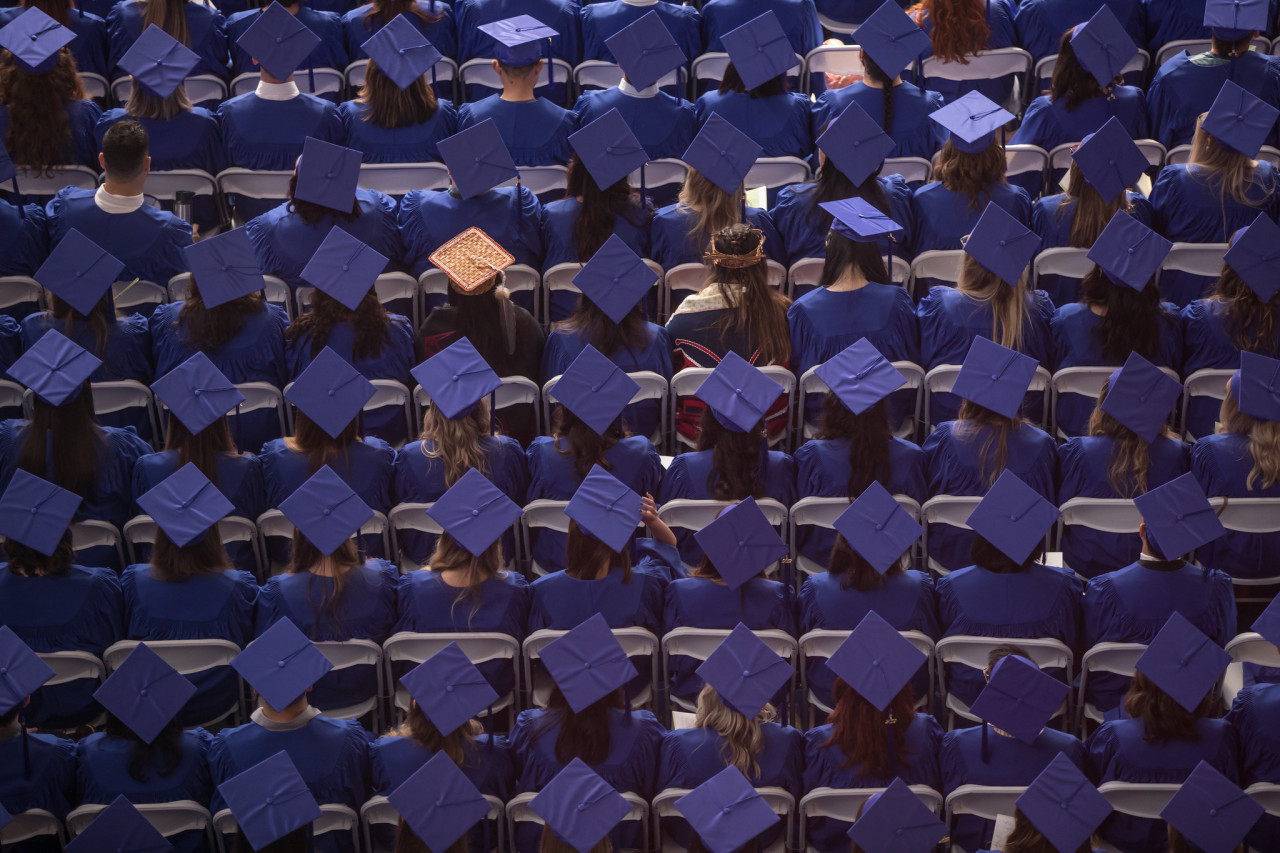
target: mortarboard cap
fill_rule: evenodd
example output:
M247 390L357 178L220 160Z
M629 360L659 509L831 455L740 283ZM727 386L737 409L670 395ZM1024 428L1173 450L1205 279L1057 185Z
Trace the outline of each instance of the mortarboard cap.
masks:
M740 770L731 765L675 802L676 808L698 835L705 847L713 853L733 853L781 820Z
M17 469L0 499L0 535L19 542L48 556L52 555L75 516L81 503L81 497L22 469Z
M790 679L793 673L792 665L780 656L743 624L739 622L735 627L697 669L697 675L717 691L723 701L749 719L753 719Z
M855 197L831 202L823 202L818 205L833 216L831 230L855 242L876 242L881 235L902 231L902 226L863 198Z
M1191 473L1187 473L1134 498L1134 502L1146 525L1148 539L1167 560L1174 560L1224 535L1225 530L1199 484Z
M856 692L880 711L884 711L927 661L927 656L918 649L874 611L870 611L827 660L827 666Z
M588 853L631 812L631 804L598 774L579 758L574 758L529 802L530 808L542 818L560 840L581 853Z
M1087 135L1072 154L1072 158L1086 180L1106 203L1110 203L1135 184L1150 165L1146 157L1138 147L1118 119L1113 116L1094 133Z
M83 385L101 364L101 360L54 329L50 329L18 359L7 370L8 375L25 385L50 405L60 406L76 397Z
M502 182L519 177L519 173L494 121L487 119L439 142L436 147L449 170L451 179L462 197L470 198L488 191Z
M1265 812L1264 807L1206 761L1201 760L1180 786L1161 812L1161 817L1203 853L1233 853Z
M124 264L73 227L57 244L34 276L37 281L82 315L89 315L123 270Z
M1232 41L1241 39L1253 32L1267 30L1268 0L1206 0L1203 26L1210 28L1220 38Z
M310 55L321 39L277 2L273 2L255 20L236 41L237 46L244 50L264 69L278 81L286 82L294 72Z
M703 125L682 156L683 161L729 195L734 195L742 185L748 173L763 150L761 146L717 113L713 113Z
M576 287L615 323L621 323L626 316L654 286L659 277L615 232L572 279Z
M20 705L32 694L55 675L53 670L7 626L0 625L0 716L7 714Z
M1135 663L1135 668L1189 712L1193 712L1216 685L1231 660L1231 656L1217 645L1179 612L1175 610Z
M498 282L498 273L504 270L514 262L514 257L482 230L476 227L470 227L447 241L428 257L429 261L446 274L455 290L464 295L479 295L489 292Z
M1155 275L1165 257L1172 247L1172 243L1152 230L1124 211L1118 209L1088 252L1086 257L1104 270L1113 283L1141 291Z
M579 713L595 702L622 687L637 676L637 671L614 636L603 616L598 612L540 650L540 657L548 672L574 712Z
M725 427L738 432L750 432L763 420L769 409L784 392L784 388L767 375L730 350L697 389L696 396L706 404Z
M287 752L282 751L218 785L218 789L237 821L240 829L255 849L261 849L284 836L313 822L321 816L321 811L313 795Z
M1242 351L1240 355L1241 368L1228 380L1240 411L1249 416L1260 420L1280 422L1280 360L1252 352Z
M144 643L139 643L120 665L92 695L96 700L147 744L151 744L196 692L197 688Z
M876 571L883 576L923 534L923 528L878 481L872 481L860 496L835 519L834 526L854 550Z
M1070 43L1078 62L1104 89L1112 84L1121 73L1125 66L1138 52L1138 48L1114 13L1104 3L1087 22L1074 28Z
M197 351L185 361L154 382L151 387L155 395L192 434L199 433L244 401L245 397L205 353Z
M378 277L386 268L388 259L342 228L333 226L300 274L303 279L344 305L348 310L355 311Z
M855 102L851 102L837 117L827 124L825 131L816 140L818 147L842 174L856 185L861 185L876 171L897 145L892 138Z
M1123 367L1112 373L1108 385L1108 392L1101 405L1101 409L1148 443L1155 440L1182 392L1182 385L1136 352L1131 352Z
M427 394L432 404L447 418L453 419L467 416L482 399L502 386L501 380L466 337L462 337L448 347L413 368L411 374Z
M620 367L587 344L557 381L552 391L554 398L597 433L603 435L620 415L640 388L639 384Z
M1000 345L984 337L977 336L973 340L951 391L962 398L1009 418L1016 417L1038 365L1035 359Z
M1280 289L1280 277L1275 275L1276 262L1280 259L1280 226L1264 213L1259 213L1257 217L1247 228L1239 230L1232 236L1230 247L1224 255L1224 260L1263 302L1268 302Z
M213 308L235 299L264 290L265 282L254 248L244 226L212 237L206 237L183 249L185 259L192 272L197 288L206 308Z
M0 30L0 46L12 53L16 62L27 72L41 75L51 70L57 62L61 48L75 40L75 33L39 9L30 6Z
M715 520L694 534L696 541L731 590L735 590L788 554L788 548L752 497L748 498L722 512Z
M1280 647L1280 597L1274 597L1264 610L1252 624L1252 630L1274 645Z
M331 554L358 531L373 516L374 511L330 466L324 465L280 504L279 509L312 544L325 555Z
M1025 744L1033 743L1048 722L1058 710L1070 689L1067 685L1044 673L1030 660L1019 655L1007 655L999 660L992 670L989 681L971 706L971 711L985 721L1007 732Z
M976 91L972 91L934 112L929 117L948 130L952 144L960 151L968 153L980 153L989 147L996 131L1014 118L1012 114Z
M156 97L167 99L201 61L198 54L186 47L155 24L150 24L118 62L119 67L133 76L137 84Z
M434 520L460 545L475 556L480 556L508 529L519 519L522 513L521 507L515 503L477 469L471 468L442 496L427 510L428 515Z
M284 397L333 438L337 438L358 415L365 405L375 395L375 388L362 374L334 350L326 346L312 361L284 393Z
M607 189L647 163L649 156L619 111L614 108L570 135L569 141L580 160L600 188Z
M316 204L341 213L350 214L356 201L356 192L362 158L360 151L327 142L308 136L305 140L301 157L296 168L297 177L294 194L296 199Z
M874 795L867 800L858 819L850 828L847 833L859 850L869 853L930 853L947 833L946 827L901 778L895 778L885 790Z
M432 851L446 851L460 838L489 814L490 804L453 760L441 749L386 797L420 840Z
M963 250L984 268L1012 287L1016 287L1023 274L1041 245L1041 238L997 205L989 202L964 244Z
M234 511L234 504L191 461L136 499L139 506L151 516L176 546L184 547L201 538L209 528Z
M1255 157L1267 139L1275 123L1280 111L1230 80L1226 80L1203 120L1201 127L1225 147L1251 158Z
M124 853L168 853L174 849L172 844L150 823L124 795L120 793L108 807L97 813L87 827L65 845L66 853L100 853L105 850L120 851Z
M605 43L609 50L616 58L630 84L637 89L645 89L655 84L665 75L686 63L688 59L655 11L650 11L605 39Z
M1036 492L1010 470L1005 469L967 519L967 525L1016 563L1021 564L1029 557L1060 516L1057 507Z
M447 735L457 730L499 698L493 688L456 642L452 642L400 678L400 681L438 731Z
M746 89L752 90L771 80L781 76L799 63L787 35L774 12L769 10L722 35L722 43Z
M1062 753L1058 753L1016 801L1017 808L1058 851L1075 851L1084 845L1113 809L1111 805L1082 772Z
M852 413L860 415L906 384L907 380L888 359L883 356L868 339L862 338L816 368L815 373Z
M378 70L387 77L399 88L404 90L426 74L442 58L441 54L402 12L362 43L361 49L375 63Z
M543 55L542 40L559 36L558 32L529 15L520 15L486 24L481 25L477 28L494 39L494 57L501 63L511 67L524 67L536 63Z
M887 0L853 32L855 42L862 47L863 52L891 79L895 78L909 65L931 48L930 38L898 3Z
M302 695L334 667L324 655L287 617L283 617L261 634L231 661L231 665L262 697L275 710L284 709Z
M635 532L641 517L641 497L598 464L593 466L566 506L565 513L587 534L609 546L615 552L621 552Z

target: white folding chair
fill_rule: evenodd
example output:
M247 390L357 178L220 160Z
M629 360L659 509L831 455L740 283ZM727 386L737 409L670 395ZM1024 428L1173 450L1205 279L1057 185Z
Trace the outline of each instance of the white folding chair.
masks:
M837 518L849 507L851 500L843 497L821 497L811 496L800 499L790 507L788 515L789 534L788 541L792 543L798 543L799 528L809 526L833 529ZM825 572L826 568L796 551L795 565L797 572L797 582L801 581L801 576ZM894 495L895 499L915 520L919 521L921 508L919 504L907 495Z
M538 166L518 166L519 184L527 188L536 196L540 197L545 194L563 192L567 187L567 167L558 165L540 165ZM496 186L503 187L515 186L518 179L510 179Z
M314 645L323 653L333 666L331 673L360 666L372 667L376 674L375 693L343 707L322 709L322 715L332 718L353 720L372 714L373 731L383 731L381 697L385 694L384 685L383 648L375 641L367 639L351 639L344 641L315 641Z
M576 91L580 92L592 89L608 89L617 86L623 76L622 70L617 63L600 60L584 60L573 68L572 77ZM656 83L661 88L676 86L683 91L685 87L685 69L681 67L662 76Z
M1189 409L1193 399L1212 399L1220 405L1226 394L1226 383L1234 373L1235 369L1225 369L1205 368L1195 371L1185 379L1182 401L1182 421L1185 439L1193 442L1202 436L1193 435L1190 429Z
M884 792L886 788L841 788L819 787L811 790L802 798L798 806L800 839L799 850L803 853L817 853L817 849L807 843L806 835L808 820L816 818L827 818L851 824L857 821L865 802L872 797ZM924 805L937 815L942 816L945 801L939 792L925 785L911 785L910 789Z
M264 573L270 576L278 573L285 567L276 564L267 556L269 552L266 546L267 539L271 538L292 539L295 527L279 509L268 509L256 521L262 539L264 559ZM389 553L389 524L386 515L375 510L373 516L359 529L358 536L378 536L382 541L383 553Z
M131 281L116 281L112 285L114 307L118 315L126 315L137 312L148 316L153 306L166 302L168 297L167 288L154 282L139 279Z
M1104 720L1104 712L1088 702L1086 690L1090 674L1108 673L1132 678L1137 660L1146 651L1146 644L1136 643L1102 642L1094 645L1083 654L1081 661L1077 703L1079 714L1079 729L1081 737L1085 735L1089 721L1100 723Z
M919 520L924 529L921 545L928 569L938 575L947 575L951 571L936 561L930 554L928 541L932 525L941 524L965 530L971 529L967 523L968 517L977 506L982 498L973 496L936 495L921 505Z
M971 784L965 784L956 788L945 799L945 822L954 836L956 818L962 815L973 816L989 821L994 821L1001 815L1013 816L1017 800L1027 788L1020 786L986 786ZM954 853L961 850L958 845L952 844L950 850Z
M78 553L89 549L108 548L115 550L117 562L123 566L125 557L122 538L120 533L112 523L103 520L86 519L71 523L72 542L73 550Z
M563 263L552 266L542 274L542 316L545 323L550 324L554 321L551 314L552 294L556 292L567 292L580 295L580 290L573 280L584 265L579 263ZM643 263L657 276L653 288L661 288L663 273L662 267L656 262L650 259L643 259Z
M252 520L239 516L226 516L218 522L219 535L224 546L230 542L244 542L249 544L260 574L262 560L259 547L257 527ZM157 523L148 515L138 515L127 521L122 530L124 542L130 564L142 563L141 552L137 549L141 545L153 545L156 539Z
M429 71L424 76L435 86L445 82L450 83L450 89L456 89L456 83L458 76L458 66L455 60L448 57L441 57ZM360 89L364 85L369 59L359 59L349 64L344 71L348 87L354 90ZM457 103L456 91L453 100Z
M729 62L729 54L722 52L707 52L693 58L690 68L695 96L702 90L703 84L707 84L711 88L718 88ZM798 83L797 76L802 76L806 60L796 53L795 63L786 71L788 82ZM799 91L801 87L793 84L793 89ZM794 71L798 68L799 72Z
M881 169L881 175L899 174L909 183L926 183L931 180L933 164L929 159L921 157L891 157L884 160Z
M1006 179L1023 175L1040 174L1042 183L1050 165L1050 154L1038 146L1025 144L1011 144L1005 146L1006 168Z
M146 640L145 645L181 675L187 676L230 665L232 661L242 650L230 640L210 638L183 640ZM122 640L110 646L103 654L103 662L108 672L116 670L142 641ZM243 709L238 701L221 714L199 725L211 725L232 715L237 723L243 719ZM243 683L237 674L237 684Z
M532 405L535 410L535 420L540 419L540 387L534 381L522 376L499 377L503 384L494 393L494 411L516 405ZM426 410L432 404L429 395L421 386L416 386L413 392L416 419L420 422Z
M793 422L795 401L796 381L794 374L787 368L776 365L763 365L756 368L783 387L782 399L786 400L785 422L789 428L779 435L770 438L769 443L771 447L781 444L789 438L790 427ZM671 415L673 422L680 398L696 394L697 390L712 372L712 368L690 367L679 371L671 378L670 391L673 405ZM672 435L675 443L693 447L693 442L685 436L677 434L673 423L669 423L668 434Z
M158 200L172 202L179 191L189 191L197 196L216 197L218 190L217 180L211 173L198 169L177 169L162 171L150 171L145 180L143 193Z
M968 635L952 635L939 640L936 645L936 671L941 681L945 708L948 715L947 729L955 728L956 717L979 723L981 718L971 712L970 708L950 691L947 664L955 664L981 670L987 666L992 649L1014 642L1026 651L1028 657L1041 669L1061 669L1065 671L1064 682L1069 685L1073 682L1073 652L1062 641L1050 638L1022 638L1012 641L1006 638L984 637ZM1054 716L1063 715L1069 723L1071 716L1071 697L1069 693Z
M1263 806L1267 813L1273 816L1280 816L1280 784L1267 782L1257 782L1246 788L1245 792Z
M264 409L274 410L277 416L281 436L288 433L288 422L283 394L280 389L268 382L247 382L234 384L245 398L235 409L228 413L228 417L233 418ZM157 397L154 402L161 412L168 412L168 407ZM231 428L234 436L236 428L233 421Z
M369 381L374 387L374 393L362 408L362 412L369 412L385 408L400 409L407 435L413 436L414 430L410 393L407 387L399 381L390 379L370 379Z
M350 807L336 803L318 803L321 815L312 823L313 835L316 837L333 832L351 834L351 849L360 852L359 815ZM230 809L223 809L213 816L213 828L219 853L228 853L225 839L234 837L238 831L238 824Z
M447 168L441 163L424 162L420 163L366 163L361 166L357 184L362 188L379 191L392 196L400 197L419 189L448 189L450 180Z
M656 433L648 437L655 446L661 447L663 426L668 423L669 388L667 380L658 373L651 371L637 371L626 374L640 386L629 403L633 404L647 400L658 400L660 405L659 427ZM553 392L561 376L555 376L544 383L541 393L543 423L549 425L554 421L552 408L558 401Z
M100 683L106 679L106 668L101 660L90 652L74 650L38 653L37 655L54 673L53 677L44 683L43 687L50 687L79 681L90 680ZM89 723L95 727L105 725L106 715L104 711L96 718Z
M930 81L937 79L960 82L998 79L1016 74L1016 82L1006 107L1012 106L1011 112L1019 112L1021 93L1028 85L1027 79L1032 70L1033 61L1030 53L1022 49L1009 47L982 51L966 56L966 63L944 61L934 57L927 57L921 65L924 88L932 88Z
M802 91L807 94L814 91L813 79L816 75L833 74L844 76L863 76L864 70L861 47L854 45L827 45L823 44L809 51L805 58L805 72L802 76Z
M1077 526L1108 533L1123 534L1136 534L1142 520L1141 515L1131 499L1106 499L1083 497L1077 497L1069 500L1060 507L1060 513L1056 527L1056 541L1061 542L1066 527Z
M1050 424L1054 435L1065 442L1070 436L1062 429L1058 416L1058 406L1062 396L1069 394L1082 396L1094 401L1104 385L1116 368L1112 366L1081 366L1061 368L1051 376Z
M502 84L491 64L491 57L479 57L467 61L458 66L457 78L463 87L475 85L498 91L503 88ZM535 91L551 84L551 74L554 69L554 79L558 85L567 85L572 89L573 67L561 58L552 58L549 62L545 61L536 83Z
M83 189L95 190L98 185L98 175L89 167L77 165L62 165L49 167L47 174L14 164L16 171L16 179L24 195L41 197L54 195L65 187L72 186Z
M531 823L541 827L545 824L544 819L529 805L538 792L530 791L516 795L507 802L505 811L507 837L514 840L518 824ZM636 793L628 791L619 793L630 805L630 811L622 817L620 824L636 824L640 830L642 840L639 850L644 851L649 850L649 803Z
M697 531L714 521L721 511L735 503L731 501L707 500L675 499L667 502L660 507L658 513L660 519L670 527L686 530ZM756 503L772 526L779 530L779 535L785 537L787 533L788 509L779 501L769 498L759 498ZM771 575L775 570L777 563L765 570ZM686 566L687 570L693 570L693 566Z
M1032 261L1031 284L1032 288L1038 288L1040 277L1048 275L1055 275L1077 279L1081 279L1093 269L1094 263L1087 258L1088 249L1072 247L1058 247L1042 250Z
M15 305L27 303L33 304L37 310L43 310L46 305L43 287L32 278L25 276L0 276L0 308L8 308Z
M1028 87L1027 104L1040 94L1047 94L1049 90L1048 84L1051 79L1058 60L1058 53L1043 57L1036 62L1032 82ZM1133 73L1144 77L1151 60L1150 54L1145 50L1139 49L1138 53L1127 62L1120 72L1121 76L1127 77Z
M394 833L400 823L400 814L385 796L379 795L371 798L361 807L360 814L363 843L363 853L380 853L382 848L378 847L373 836L374 828L380 828L389 834ZM489 811L484 820L494 823L495 828L489 853L503 853L507 850L503 801L492 795L483 795L489 806Z
M793 298L796 291L799 287L817 288L826 259L820 257L803 258L793 263L788 271L786 294Z
M411 530L437 536L443 534L443 529L426 511L434 504L426 503L404 502L391 508L388 514L393 554L402 574L420 568L420 566L409 564L402 553L400 539L402 532Z
M748 190L762 187L770 190L808 181L811 174L808 164L800 158L785 156L783 157L762 157L756 160L744 179L744 185Z
M759 853L784 853L794 832L795 804L793 795L782 788L773 786L755 788L773 812L781 819L781 826L775 841ZM657 840L657 847L664 853L684 853L684 849L662 831L662 818L684 819L675 802L689 793L690 789L678 788L669 788L660 792L654 797L651 808L654 819L654 835Z
M228 198L228 204L234 207L231 196L243 196L249 199L282 202L289 198L289 184L294 173L290 170L271 171L265 170L254 170L237 167L231 167L220 172L216 177L222 194Z
M59 845L66 839L62 823L50 811L39 809L31 809L11 815L12 820L0 829L0 845L6 847L36 838L53 837Z
M941 393L951 393L961 369L961 365L938 365L926 373L924 379L923 423L926 431L931 432L937 425L933 420L931 410L931 399L933 395ZM1028 394L1039 392L1044 395L1040 416L1033 419L1035 423L1042 425L1047 424L1050 396L1051 374L1042 366L1038 366L1030 382L1027 390Z
M1210 39L1190 39L1186 40L1176 40L1165 43L1156 55L1154 67L1158 68L1170 59L1185 51L1194 56L1201 53L1209 52L1212 44ZM1260 35L1251 40L1250 48L1258 53L1267 54L1271 53L1271 42Z
M678 264L666 270L662 284L662 304L661 309L664 317L669 317L677 305L673 296L676 291L681 293L681 300L692 293L699 291L707 281L706 267L701 263Z
M0 380L0 409L24 410L24 403L25 389L17 383L10 380ZM24 411L23 416L27 416Z
M563 500L535 499L527 504L523 509L520 524L521 551L529 561L529 569L531 574L538 577L548 574L547 569L538 564L533 556L532 539L532 529L547 530L567 534L569 526L569 519L564 510L568 502Z
M638 708L653 704L653 694L660 677L660 646L658 638L642 627L623 627L610 630L627 656L636 666L638 673L648 668L650 672L649 684L631 699L632 708ZM535 669L534 662L540 659L541 650L568 632L563 630L541 629L530 634L523 643L523 684L527 694L526 706L545 710L554 684L545 672Z
M205 835L207 842L212 842L212 820L209 810L192 799L157 803L135 803L134 807L162 836L169 838L184 832L200 832ZM66 824L68 834L73 837L83 833L99 814L107 808L108 804L86 804L78 807L67 815Z
M78 71L79 78L88 98L94 100L104 101L109 99L111 94L109 81L102 75L84 71Z
M374 283L374 288L379 302L385 306L398 302L408 300L411 305L409 317L415 330L420 324L422 317L422 301L417 280L407 273L399 272L384 272L378 276Z
M727 629L707 629L680 627L667 632L662 639L662 682L669 687L671 680L670 658L674 656L691 658L698 661L705 661L732 632ZM790 697L794 692L799 651L796 639L779 629L753 630L754 635L793 668L785 695ZM669 706L671 710L696 711L696 702L669 695Z
M396 685L392 693L394 709L407 713L412 697L399 681L396 672L396 664L415 666L425 661L450 644L456 642L470 662L476 665L496 660L510 661L513 675L513 691L504 696L500 696L486 713L507 710L508 725L514 725L517 709L517 698L521 689L520 643L512 636L494 632L420 633L398 632L383 644L383 657L386 669L385 683Z
M799 662L797 666L802 684L802 695L807 703L809 728L819 725L833 709L819 700L808 683L808 670L811 659L827 660L836 652L852 632L848 630L828 630L816 629L808 632L799 639ZM926 709L933 694L935 682L935 645L933 640L920 631L900 631L901 635L926 656L925 663L929 685L928 692L916 698L915 704L918 710Z
M1158 285L1163 272L1173 270L1216 280L1224 265L1223 256L1230 246L1226 243L1193 243L1175 242L1158 269L1156 279Z
M892 362L907 381L902 390L915 390L915 403L911 417L905 419L896 431L897 437L908 438L914 435L916 424L921 419L924 388L925 371L918 365L905 361ZM799 381L799 400L797 407L800 430L798 441L810 440L816 433L815 426L806 420L807 406L807 397L811 394L826 394L829 390L827 385L816 372L816 367L806 371Z
M963 250L927 250L916 255L911 264L912 279L917 282L926 278L943 282L948 286L955 286L958 282L961 264L964 254Z
M1214 497L1209 501L1218 513L1219 520L1227 530L1252 534L1267 534L1280 532L1280 498L1230 498ZM1247 596L1243 594L1251 588L1272 586L1280 583L1280 566L1273 574L1265 577L1249 578L1232 577L1237 602L1268 604L1272 597L1265 589L1262 596Z
M1162 812L1182 785L1175 783L1140 783L1112 781L1104 783L1098 787L1099 791L1116 812L1135 817L1163 822ZM1125 853L1120 849L1101 838L1104 853Z
M678 159L670 158L663 158L648 161L643 168L644 172L646 190L650 192L656 187L676 185L683 185L688 173L688 166ZM641 170L637 169L628 176L629 186L638 189L640 185L640 176Z
M294 315L290 289L286 283L276 276L264 275L264 296L266 301L283 307L291 321ZM171 302L183 301L188 288L192 281L192 273L181 273L172 277L167 284L168 297Z
M1240 633L1226 644L1225 649L1232 659L1223 678L1223 693L1224 703L1228 708L1243 685L1243 664L1249 663L1267 667L1280 668L1280 649L1256 632Z

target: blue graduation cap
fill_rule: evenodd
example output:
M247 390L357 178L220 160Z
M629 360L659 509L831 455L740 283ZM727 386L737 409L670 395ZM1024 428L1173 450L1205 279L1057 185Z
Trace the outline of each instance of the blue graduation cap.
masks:
M1280 111L1230 80L1226 80L1201 124L1202 129L1213 136L1222 145L1247 157L1254 158L1268 137Z
M1112 806L1065 754L1059 752L1016 801L1017 808L1057 850L1076 851L1089 840L1092 834L1112 811Z
M1247 228L1236 231L1232 236L1230 246L1224 256L1224 260L1257 296L1262 302L1268 302L1280 289L1280 278L1274 274L1276 261L1280 261L1280 227L1266 213L1260 213Z
M971 232L963 247L964 251L984 268L1012 287L1016 287L1024 272L1039 249L1042 241L1040 237L996 204L989 202Z
M499 698L493 688L456 642L452 642L399 679L426 716L444 736L457 730Z
M927 656L876 613L871 610L825 663L828 668L860 695L879 710L884 711L927 661Z
M557 31L529 15L524 14L482 25L477 28L494 39L494 56L501 63L514 68L532 65L543 57L542 40L559 36Z
M149 822L124 795L120 793L108 807L97 814L85 829L65 845L66 853L101 853L106 850L119 851L126 853L168 853L174 849L172 844Z
M1100 407L1149 444L1155 440L1182 392L1182 385L1136 352L1131 352L1123 367L1112 373L1108 385L1108 392Z
M887 358L866 338L862 338L814 369L816 374L852 413L860 415L906 384L907 380Z
M417 837L432 851L446 851L490 812L489 803L465 774L444 751L439 751L386 797Z
M353 235L338 226L333 226L300 274L302 278L342 304L351 311L355 311L378 277L386 269L388 259Z
M320 38L281 5L273 0L269 7L259 14L249 28L237 39L236 44L247 53L274 78L280 81L287 81L294 72L321 42Z
M645 89L657 83L662 77L686 63L688 59L655 11L650 11L605 39L605 44L618 61L628 81L637 89Z
M157 25L149 25L118 62L119 67L133 76L137 84L156 97L167 99L199 63L200 59L196 53L180 43Z
M861 197L854 197L830 202L821 202L818 206L833 216L831 230L855 242L876 242L881 235L902 231L902 226L889 216Z
M432 404L446 417L452 419L463 417L470 413L480 401L503 385L501 380L466 337L461 337L451 345L412 369L411 374L427 394Z
M641 517L641 496L598 465L593 466L564 509L565 513L587 534L609 546L615 552L621 552L635 532Z
M621 323L626 316L654 286L659 277L615 232L572 279L576 287L615 323Z
M196 687L144 643L140 643L133 649L122 663L93 694L96 700L147 744L153 741L197 691Z
M540 658L574 713L580 713L590 705L619 689L636 677L638 673L601 614L597 612L574 628L544 647L540 653Z
M949 104L933 112L929 117L948 130L952 144L960 151L968 153L980 153L990 146L996 131L1015 118L1012 114L976 91L971 91Z
M139 506L152 517L169 538L179 547L184 547L201 538L209 528L234 511L234 505L191 461L136 499Z
M231 661L231 665L262 697L275 710L284 709L301 696L334 667L323 653L287 617L283 617L262 633Z
M269 758L218 785L218 789L237 821L240 829L255 849L261 849L284 836L314 822L322 814L318 804L288 753L282 750Z
M1122 210L1117 210L1088 252L1086 257L1101 268L1115 284L1129 287L1139 291L1153 278L1172 246L1170 242Z
M1280 597L1274 597L1261 614L1255 620L1251 626L1252 630L1274 645L1280 648Z
M732 195L741 187L748 173L763 150L761 146L717 113L712 113L703 125L682 156L683 161L725 192Z
M327 142L308 136L305 140L301 157L296 168L297 178L294 193L295 199L313 203L348 215L353 208L363 155L360 151Z
M1225 529L1193 474L1187 473L1134 498L1134 502L1146 525L1148 540L1157 547L1167 560L1174 560L1224 535Z
M781 820L736 766L729 765L725 769L675 802L675 807L697 833L706 848L713 853L733 853Z
M312 361L284 393L284 397L333 438L337 438L356 417L377 390L362 374L334 350L326 346Z
M1259 420L1280 422L1280 360L1243 350L1240 354L1241 367L1229 381L1240 412Z
M442 58L441 54L402 12L362 43L361 49L376 65L377 69L403 91L430 71L435 64Z
M895 78L910 64L931 48L930 38L899 4L891 0L887 0L853 32L855 43L861 46L864 53L891 79Z
M855 102L851 101L847 107L827 125L826 129L816 140L817 146L843 175L856 185L860 185L877 170L896 145L892 138Z
M194 281L206 308L212 308L241 297L264 290L265 282L254 248L244 226L210 237L206 237L183 249L184 257L191 270Z
M788 548L752 497L748 498L721 512L715 520L694 534L694 538L730 589L735 590L788 554Z
M199 433L244 401L245 397L204 352L196 352L181 364L154 382L151 387L155 395L192 434Z
M1101 87L1105 88L1111 85L1121 73L1126 64L1138 53L1138 48L1114 13L1105 3L1086 23L1075 27L1070 43L1080 64L1091 74Z
M629 814L631 807L629 802L598 774L579 758L574 758L530 801L529 806L564 843L578 851L590 851Z
M978 335L973 340L952 389L953 393L969 401L1009 418L1013 418L1018 412L1038 365L1034 359Z
M7 626L0 625L0 673L4 673L0 680L0 716L7 714L20 705L32 694L55 675L53 670Z
M312 544L325 555L330 555L355 534L374 515L374 511L329 465L324 465L280 504L279 509Z
M618 418L640 388L639 384L621 368L588 344L558 379L553 389L554 398L598 434L603 435Z
M1067 685L1043 672L1030 660L1019 655L1009 655L1000 659L993 668L988 683L971 706L972 713L1027 744L1033 743L1060 706L1071 689Z
M723 701L749 719L754 719L766 705L790 679L793 673L791 664L775 652L740 621L731 632L703 662L697 669L697 675L717 691Z
M869 853L926 853L935 849L938 843L947 833L947 828L901 778L895 778L884 791L872 795L864 804L861 815L846 833L859 850Z
M48 289L82 315L88 316L124 269L124 264L73 227L57 244L34 276L37 282Z
M697 389L696 396L712 409L717 418L725 427L738 432L749 432L761 422L772 405L786 391L782 386L730 349Z
M569 135L569 141L580 160L600 188L607 189L647 163L649 156L621 113L615 108Z
M754 89L773 79L781 76L799 63L786 33L773 10L766 10L763 14L723 34L721 40L725 50L747 89Z
M102 361L54 329L49 329L7 370L8 375L26 386L52 406L60 406L74 398Z
M508 529L521 517L522 510L483 474L472 467L442 496L426 511L456 542L473 555L480 556Z
M461 196L467 199L488 191L502 182L519 177L519 172L503 140L495 122L491 119L487 119L438 142L437 148L448 169L452 181Z
M1010 470L1005 469L972 512L966 522L972 529L1012 560L1020 564L1025 561L1059 517L1058 508L1037 493Z
M1223 673L1231 661L1231 656L1217 645L1179 612L1175 610L1135 663L1135 668L1189 712L1193 712L1216 686Z
M1203 853L1232 853L1266 811L1264 807L1206 761L1202 760L1180 786L1161 812L1161 817Z
M1217 37L1234 42L1254 32L1267 30L1268 0L1206 0L1203 21L1203 26L1210 28Z
M858 554L876 571L883 576L923 534L923 528L878 481L872 481L864 491L834 522L835 528Z
M1113 116L1100 128L1092 134L1087 135L1072 154L1072 158L1086 180L1106 203L1111 203L1136 182L1150 165L1146 157L1134 142L1118 119Z
M56 63L61 48L70 44L75 38L74 32L63 26L38 8L29 7L0 30L0 46L10 51L19 65L28 73L43 74L52 69Z
M81 497L22 469L16 469L0 500L0 535L32 548L47 556L52 555L75 516L81 503Z

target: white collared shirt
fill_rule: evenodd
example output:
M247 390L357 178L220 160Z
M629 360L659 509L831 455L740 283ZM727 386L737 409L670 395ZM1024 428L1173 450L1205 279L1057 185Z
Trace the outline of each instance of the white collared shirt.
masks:
M292 80L282 83L270 83L260 79L254 93L260 98L271 101L286 101L296 98L301 93L296 84Z
M101 210L110 214L124 214L131 213L139 209L144 203L144 195L122 196L114 195L106 191L105 186L99 186L95 192L94 199L96 206Z
M660 0L623 0L624 4L627 5L641 7L656 6Z
M623 94L631 97L646 98L651 98L657 95L659 90L658 83L644 89L636 89L628 80L624 79L618 83L618 88Z

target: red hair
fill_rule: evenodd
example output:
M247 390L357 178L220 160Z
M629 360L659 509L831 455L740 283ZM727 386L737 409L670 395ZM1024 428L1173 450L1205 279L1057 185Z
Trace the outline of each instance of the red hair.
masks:
M912 688L910 683L903 687L884 712L879 710L854 690L842 679L836 679L833 691L836 705L826 721L832 725L831 737L821 746L836 746L846 757L840 767L847 768L858 765L862 777L888 777L892 771L889 765L888 740L885 735L888 720L893 719L892 733L897 760L900 765L907 763L905 741L907 728L916 715Z
M941 60L967 64L967 56L985 48L990 38L990 28L986 19L986 4L981 0L921 0L907 11L921 27L928 21L932 23L931 38L934 56Z

